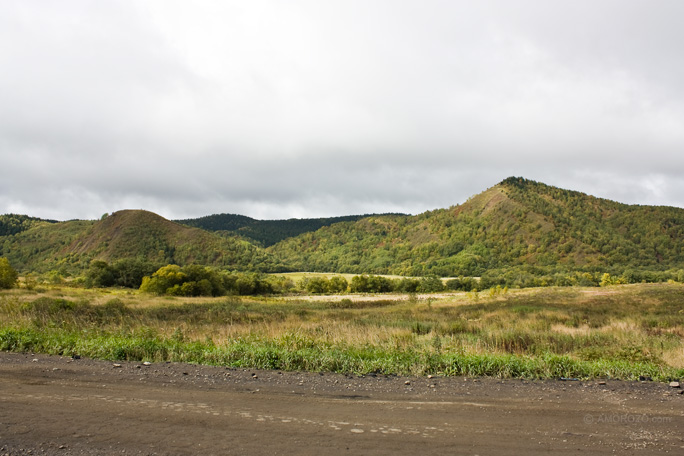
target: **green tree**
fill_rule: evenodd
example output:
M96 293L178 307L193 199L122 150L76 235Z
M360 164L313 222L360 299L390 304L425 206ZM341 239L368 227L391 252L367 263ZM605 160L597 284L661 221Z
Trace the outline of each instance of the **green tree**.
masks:
M351 281L350 290L353 293L387 293L393 291L393 285L391 280L384 277L364 274L360 276L354 276Z
M100 260L93 260L90 265L89 269L86 273L85 284L87 288L96 287L109 287L115 285L115 279L114 272L110 265L104 261Z
M369 281L369 277L366 275L359 276L354 276L351 281L350 290L353 293L364 293L370 291Z
M347 291L349 285L347 280L341 276L333 276L329 281L328 288L330 293L343 293Z
M440 278L432 276L433 277L426 277L421 279L420 283L419 292L439 292L444 291L444 285Z
M329 280L325 277L311 277L306 284L306 290L310 293L317 294L321 294L329 292L330 286Z
M459 291L464 291L468 292L474 289L479 289L479 284L477 280L471 277L460 277L458 278L449 279L446 283L446 288L450 290Z
M409 293L415 293L419 290L420 286L420 282L418 279L408 278L396 279L394 285L394 290L398 292Z
M12 288L16 285L18 277L18 273L10 264L8 259L0 257L0 289L8 289Z
M608 273L604 273L601 278L599 285L602 287L613 285L615 282L611 275Z
M237 279L235 283L237 294L242 295L255 295L258 291L258 286L257 279L256 275L252 274L240 274Z
M182 284L186 281L186 274L183 273L178 265L168 265L159 269L151 276L144 276L140 289L141 291L159 294L180 294L175 290L172 292L167 291L175 287L180 288Z
M151 274L159 268L159 265L155 265L152 263L136 258L125 258L117 261L111 265L111 267L115 281L115 285L131 288L139 288L142 282L143 277Z
M225 295L228 291L233 292L238 291L243 295L243 291L253 292L256 287L251 278L244 275L236 278L219 272L204 266L192 264L182 268L176 265L168 265L159 269L151 276L143 277L140 291L177 296L218 296Z

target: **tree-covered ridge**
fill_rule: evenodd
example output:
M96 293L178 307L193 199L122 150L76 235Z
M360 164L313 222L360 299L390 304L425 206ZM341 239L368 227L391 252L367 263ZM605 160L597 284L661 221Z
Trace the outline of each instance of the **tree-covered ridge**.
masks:
M273 245L285 239L293 237L341 222L356 221L373 215L356 215L322 218L275 220L259 220L240 215L230 214L217 214L193 219L176 220L178 223L210 231L223 232L227 235L238 235L265 247Z
M138 259L152 265L176 264L182 266L196 264L230 270L268 272L301 271L414 276L470 277L474 276L507 277L506 283L531 283L528 276L553 277L553 283L565 280L570 272L590 272L595 283L600 272L635 280L645 271L679 271L684 264L684 208L627 205L518 178L510 178L459 205L414 216L392 215L355 216L283 240L265 249L251 242L244 233L251 226L249 217L226 216L234 225L220 225L234 229L212 232L175 223L147 211L119 211L98 221L74 221L54 223L25 219L31 226L15 233L0 236L0 256L6 257L18 271L83 273L93 260L103 260L127 274L129 263L116 263L123 259ZM322 221L346 218L278 221L256 221L261 242L267 243L267 229L273 229L273 236L283 237L302 229L312 229ZM590 280L582 275L574 277L579 281Z
M56 221L37 218L25 215L13 214L0 215L0 236L4 236L13 235L29 229L39 224L46 223L56 223Z
M412 217L371 217L355 222L337 224L277 244L268 250L299 270L422 276L432 274L443 276L480 276L488 270L506 268L541 268L546 271L594 270L601 268L611 270L638 268L661 270L681 267L684 261L681 241L684 237L684 210L670 207L631 206L549 186L520 178L510 178L458 206L428 212Z

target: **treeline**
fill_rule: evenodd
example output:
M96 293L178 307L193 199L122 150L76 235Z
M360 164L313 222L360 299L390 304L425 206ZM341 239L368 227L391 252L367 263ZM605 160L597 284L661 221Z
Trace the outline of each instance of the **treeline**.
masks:
M446 291L481 291L494 288L568 287L573 286L595 287L622 284L676 282L684 283L684 269L661 271L627 269L621 272L597 270L593 271L553 272L541 267L529 266L488 271L479 278L465 276L443 279L436 276L391 278L379 275L365 274L357 275L348 280L342 276L327 277L322 275L305 276L296 283L284 276L252 272L226 271L194 264L186 266L170 265L163 266L138 259L124 259L111 264L98 260L92 262L85 275L83 282L86 287L105 287L116 286L134 288L162 295L190 296L255 295L294 293L327 294L354 293L430 293Z
M284 276L258 273L226 271L194 264L186 266L168 265L158 268L154 264L137 259L133 260L127 259L110 264L101 260L93 261L85 276L83 283L86 287L109 287L116 286L132 288L138 288L142 291L161 295L190 296L259 295L293 293L331 294L346 293L426 293L443 291L447 289L470 291L477 288L479 282L472 278L451 279L445 283L438 277L410 278L391 278L375 275L356 275L349 281L341 276L314 276L304 277L296 283Z
M139 259L123 259L110 264L101 260L92 261L82 282L87 288L113 287L117 286L137 289L162 295L189 296L219 296L231 294L236 295L276 294L294 288L293 284L288 284L284 278L257 273L228 272L194 264L185 266L171 265L162 266Z
M670 281L684 283L684 269L674 269L663 271L632 269L627 269L621 272L613 270L607 272L602 270L563 272L551 272L539 267L528 267L524 268L513 268L506 270L497 270L487 271L480 279L476 288L480 290L487 289L497 286L504 286L510 288L523 288L557 286L562 287L578 286L593 287L623 284L646 283L661 283Z
M256 273L225 272L198 265L190 265L182 267L175 265L168 265L159 269L150 276L145 276L142 280L140 291L162 295L183 296L212 296L281 294L294 288L292 282L283 277L265 275Z
M349 282L343 276L334 276L330 278L318 276L304 278L298 282L298 288L314 294L357 293L414 293L419 292L424 293L444 291L445 287L441 279L436 277L414 278L390 278L374 275L356 275Z
M143 277L140 287L141 291L162 295L181 296L263 295L293 293L328 294L357 293L426 293L443 291L447 289L442 280L436 277L391 279L386 277L373 275L361 275L352 277L351 282L341 276L326 277L322 276L305 277L296 283L284 276L221 271L197 265L181 267L177 265L167 265L157 270L150 276ZM477 287L477 281L473 279L463 279L457 283L452 280L446 283L453 285L453 289L461 289L466 286L468 292Z
M432 293L450 291L478 292L486 290L506 290L514 288L561 286L584 286L595 287L621 284L646 282L651 283L673 281L684 282L684 272L657 273L627 276L614 276L608 273L597 273L579 272L571 274L558 274L551 276L526 276L523 283L519 276L512 280L504 276L496 276L488 275L481 278L462 277L443 280L437 277L409 278L390 278L374 275L354 275L350 281L341 276L334 276L330 278L320 276L306 277L296 283L282 276L247 273L233 273L221 272L195 265L183 267L170 265L159 269L152 276L144 278L140 290L161 295L186 296L261 295L304 293L317 294L369 293Z

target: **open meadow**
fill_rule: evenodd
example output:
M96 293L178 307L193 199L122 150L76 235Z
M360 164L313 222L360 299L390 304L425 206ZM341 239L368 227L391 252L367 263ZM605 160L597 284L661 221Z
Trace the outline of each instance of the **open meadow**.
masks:
M0 349L4 350L133 361L170 361L291 371L402 374L407 375L482 376L525 378L602 378L670 380L684 377L684 284L669 283L625 285L596 288L572 287L416 295L365 295L192 298L156 296L124 289L86 289L63 286L8 290L0 292Z

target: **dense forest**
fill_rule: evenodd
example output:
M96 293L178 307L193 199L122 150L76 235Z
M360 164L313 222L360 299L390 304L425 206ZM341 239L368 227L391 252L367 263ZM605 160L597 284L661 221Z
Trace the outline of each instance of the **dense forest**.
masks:
M7 214L3 215L0 215L0 236L7 236L16 234L29 229L40 224L47 223L58 223L54 220L48 220L32 217L26 215L12 214Z
M125 282L133 269L138 276L169 264L181 266L202 265L229 272L255 273L299 271L380 275L389 274L412 277L482 277L484 283L519 286L551 284L599 283L607 273L612 280L633 281L657 281L684 276L684 208L628 205L519 178L512 177L458 205L413 216L393 214L329 218L258 221L248 217L225 214L174 222L147 211L129 210L119 211L95 221L78 220L58 222L11 214L0 216L0 257L5 257L21 273L50 273L65 276L82 276L91 269L94 261L103 262L125 276L116 280Z

